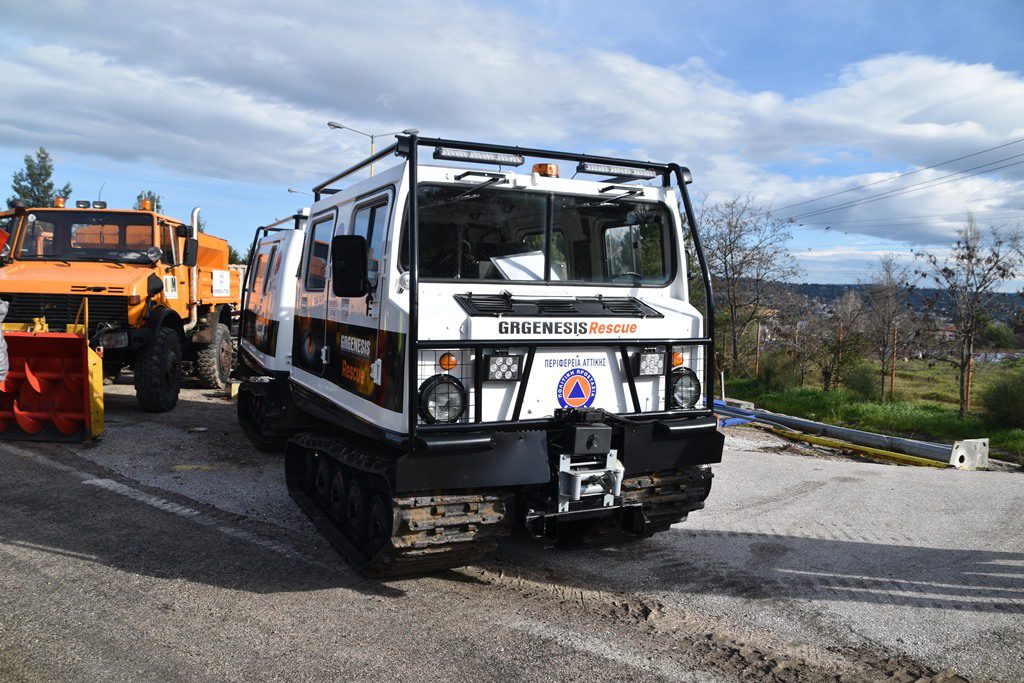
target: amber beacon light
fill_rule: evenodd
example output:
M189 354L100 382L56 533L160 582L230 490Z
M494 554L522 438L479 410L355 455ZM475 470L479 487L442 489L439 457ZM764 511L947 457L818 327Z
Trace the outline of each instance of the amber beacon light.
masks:
M551 163L538 163L533 165L533 172L545 177L559 177L559 169L557 164Z

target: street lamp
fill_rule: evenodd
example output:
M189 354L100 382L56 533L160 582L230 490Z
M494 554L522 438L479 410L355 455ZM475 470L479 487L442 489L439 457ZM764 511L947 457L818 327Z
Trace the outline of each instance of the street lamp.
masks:
M364 136L370 138L370 155L372 156L375 152L375 138L382 137L401 133L410 134L417 132L413 129L405 129L400 131L396 131L384 133L367 133L362 131L332 120L327 122L329 128L337 130L347 130ZM373 163L371 163L369 169L371 177L373 174Z
M289 187L287 190L288 193L298 194L302 194L306 195L313 196L312 193L303 191L298 189Z

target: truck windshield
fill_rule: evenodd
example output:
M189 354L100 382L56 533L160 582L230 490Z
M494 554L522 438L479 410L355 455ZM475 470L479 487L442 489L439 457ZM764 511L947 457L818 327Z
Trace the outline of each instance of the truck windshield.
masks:
M150 263L146 253L154 244L152 215L145 214L69 211L35 211L25 216L17 255L19 259L78 261L111 261L127 263Z
M420 231L420 276L427 279L457 279L530 282L544 280L629 286L666 284L671 278L672 222L665 205L656 202L485 188L481 189L429 185L419 188ZM545 249L550 235L550 265L545 272Z

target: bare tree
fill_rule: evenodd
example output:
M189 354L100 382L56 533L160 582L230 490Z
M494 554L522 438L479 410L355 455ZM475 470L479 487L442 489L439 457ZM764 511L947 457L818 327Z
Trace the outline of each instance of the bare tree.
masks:
M862 286L865 302L864 330L866 346L880 366L881 386L880 395L883 401L887 399L888 379L893 369L894 356L905 352L920 335L920 326L910 301L916 278L913 268L908 265L901 265L894 254L886 254L882 258L878 268Z
M746 332L771 303L772 294L778 282L789 280L800 272L795 261L786 246L790 234L786 224L772 217L767 207L758 204L751 195L733 197L722 202L704 203L701 207L699 224L704 232L708 265L715 283L716 304L730 345L729 353L734 372L740 365L740 346Z
M965 417L969 407L970 385L970 369L977 340L985 321L998 313L1000 290L1020 275L1024 269L1024 255L1020 233L991 227L985 234L972 216L968 215L966 225L958 231L958 239L947 253L926 252L919 255L927 267L920 273L935 283L944 293L946 301L937 300L932 303L937 308L946 308L954 328L955 358L947 359L958 367L959 391L959 416Z
M785 353L789 358L800 386L804 386L811 356L809 351L813 344L812 332L813 320L815 316L813 303L808 297L791 289L785 288L780 291L774 301L774 312L769 321L769 348L774 351Z
M812 364L816 366L819 372L823 389L829 391L838 387L849 370L861 361L865 344L862 321L866 306L860 295L853 291L846 291L835 303L829 317L813 320L806 343L810 345L808 350Z

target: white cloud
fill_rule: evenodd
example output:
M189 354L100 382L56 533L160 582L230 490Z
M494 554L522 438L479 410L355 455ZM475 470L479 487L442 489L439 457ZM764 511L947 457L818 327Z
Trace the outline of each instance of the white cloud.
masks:
M1024 136L1024 78L985 64L964 64L922 55L885 55L848 66L831 87L802 98L788 99L776 92L746 92L694 56L675 66L652 65L622 52L547 48L561 42L545 28L504 10L462 4L378 3L350 6L294 2L280 9L236 0L216 3L157 3L131 12L70 2L38 4L7 13L8 46L28 42L28 47L0 49L0 86L8 94L0 107L0 144L21 149L39 145L120 159L142 159L190 174L291 184L339 168L364 150L364 140L326 130L324 122L331 117L371 131L417 126L425 133L682 160L694 170L698 190L716 195L752 192L780 207L887 177L876 168L910 170ZM819 229L832 222L850 232L923 242L948 239L969 210L984 218L1024 209L1023 166L806 219ZM939 169L781 212L792 215L945 175L949 170ZM112 40L84 41L81 26L94 24L99 16ZM1024 143L970 161L979 163L1024 151ZM940 215L911 225L892 216Z

